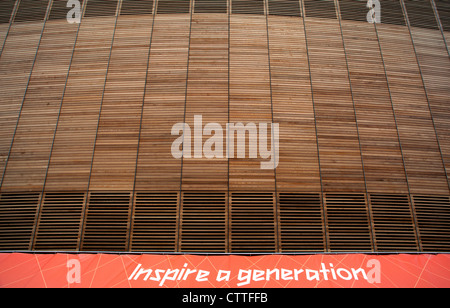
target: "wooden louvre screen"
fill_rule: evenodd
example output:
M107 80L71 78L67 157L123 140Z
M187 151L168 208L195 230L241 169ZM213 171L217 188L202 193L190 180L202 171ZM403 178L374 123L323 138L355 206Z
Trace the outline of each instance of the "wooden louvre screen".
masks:
M290 16L294 16L301 17L300 3L298 0L268 0L268 14L271 15Z
M120 15L129 15L148 14L152 14L153 10L153 5L154 1L152 0L123 0L122 3L121 8Z
M279 193L280 231L280 238L281 252L300 252L325 251L325 236L323 226L323 214L320 194L298 193Z
M276 252L275 202L273 193L237 193L235 192L231 194L231 228L230 232L231 240L231 245L230 252Z
M328 243L330 251L372 251L372 244L369 223L368 211L364 194L337 194L327 193L325 196L326 222L326 226L328 234Z
M385 1L381 1L381 24L405 25L405 21L400 1L398 0L383 0Z
M82 215L85 202L85 193L80 193L74 192L72 193L45 193L41 207L34 245L34 250L77 250L78 248Z
M21 0L17 11L14 20L16 22L36 21L40 21L44 20L47 11L48 1L46 0L41 1L31 0Z
M0 24L3 23L8 23L10 22L12 13L14 9L15 3L17 1L13 0L7 0L5 1L0 1Z
M448 1L434 1L436 5L436 7L439 17L441 23L444 31L450 31L450 2ZM449 43L448 41L447 44Z
M180 238L180 252L226 252L227 242L227 227L226 222L227 210L226 193L206 193L184 192L182 196L182 200Z
M339 4L341 19L346 20L361 21L366 22L368 18L366 18L369 8L367 8L367 1L365 0L339 0Z
M377 251L418 251L418 245L414 227L414 222L408 196L406 195L395 195L371 194L370 199L372 214L374 229L375 243Z
M2 193L0 196L0 250L30 250L32 237L34 229L37 211L40 200L40 193Z
M227 13L227 0L213 0L215 1L207 0L195 0L194 5L194 13Z
M448 196L435 196L413 195L413 201L417 218L418 226L422 248L423 251L450 251L450 201Z
M127 247L129 224L129 217L131 205L130 192L119 193L111 192L106 193L98 192L90 192L88 200L81 246L82 250L87 251L109 250L110 251L125 251Z
M101 0L88 0L84 16L87 17L113 16L115 16L116 15L118 0L111 0L107 1Z
M417 27L433 29L438 29L438 26L434 11L429 0L421 1L404 0L409 21L412 27Z
M62 19L66 19L68 12L71 10L71 6L67 7L68 1L66 0L54 0L51 7L49 16L48 20ZM80 9L82 9L83 5L83 0L80 0Z
M131 251L176 252L178 205L178 193L171 192L167 193L136 192L133 217L133 222L131 244Z
M303 0L304 6L304 16L309 17L335 19L337 18L334 1L332 0Z
M185 13L190 13L190 0L158 0L157 14L166 14Z
M264 15L264 0L232 0L232 13L235 14L255 14Z

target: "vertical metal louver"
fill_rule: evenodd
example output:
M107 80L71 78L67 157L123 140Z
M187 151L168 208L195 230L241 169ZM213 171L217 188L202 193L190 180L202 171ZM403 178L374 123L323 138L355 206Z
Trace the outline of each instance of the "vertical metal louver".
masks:
M233 0L231 6L232 4L232 13L235 14L255 14L264 15L264 0Z
M180 243L180 252L226 252L226 247L227 232L226 223L226 193L204 193L184 192L182 199Z
M90 192L86 211L82 242L82 250L88 250L95 251L99 250L118 251L124 251L127 247L129 225L130 201L130 193L117 193L113 192L109 193Z
M417 27L433 29L438 29L438 25L435 16L434 11L429 0L421 1L404 0L408 17L411 27Z
M5 1L0 1L0 24L3 23L9 23L11 18L12 13L14 9L15 3L17 1L13 0L7 0Z
M231 228L230 232L231 238L231 252L276 252L276 246L275 205L274 193L231 193Z
M325 251L322 208L320 194L294 193L280 193L279 198L280 224L280 238L281 252L319 251Z
M408 196L406 195L395 195L371 194L370 198L374 228L375 243L377 251L414 251L418 250L417 241L414 228L414 224Z
M328 232L328 240L330 251L371 251L372 249L368 211L364 194L336 194L326 193L325 200L326 216L327 218L326 225Z
M36 21L43 21L45 17L48 5L48 1L46 0L39 1L35 0L21 0L14 20L15 22Z
M268 0L268 14L271 15L291 16L295 16L299 17L301 16L300 3L298 0Z
M82 213L85 202L85 193L46 193L42 203L34 247L35 250L77 250L81 223Z
M152 14L153 10L153 0L123 0L122 3L120 14L123 15L129 15L148 14Z
M177 233L178 199L178 193L158 193L136 192L133 219L133 224L131 244L131 251L173 252L176 250Z
M344 20L348 20L361 21L366 22L367 20L366 16L369 10L369 8L367 8L367 0L339 0L339 5L341 17Z
M116 14L118 1L116 0L111 0L107 1L101 0L88 0L84 16L87 17L109 16L115 16Z
M194 7L194 13L227 13L227 0L213 0L215 1L207 0L195 0Z
M304 4L304 10L305 8L304 16L309 17L324 18L335 19L337 18L334 1L332 0L303 0Z
M166 14L185 13L190 13L190 0L159 0L158 2L157 13L160 14Z
M32 234L34 229L38 206L40 201L40 193L2 193L0 196L0 249L5 250L29 250L31 247Z
M423 251L450 251L450 201L448 196L433 196L413 195L413 200L416 213L422 248Z

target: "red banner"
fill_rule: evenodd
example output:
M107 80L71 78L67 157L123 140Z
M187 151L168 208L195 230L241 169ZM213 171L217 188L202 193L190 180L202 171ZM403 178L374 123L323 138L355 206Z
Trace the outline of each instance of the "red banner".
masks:
M218 287L233 288L260 288L343 287L347 288L370 287L378 288L395 287L410 288L415 287L446 288L450 287L450 254L424 254L373 255L359 254L280 255L243 256L227 255L208 256L186 255L83 254L49 254L3 253L0 257L0 287L6 288L25 287L39 288L43 287L64 288L84 287L151 288L214 288Z

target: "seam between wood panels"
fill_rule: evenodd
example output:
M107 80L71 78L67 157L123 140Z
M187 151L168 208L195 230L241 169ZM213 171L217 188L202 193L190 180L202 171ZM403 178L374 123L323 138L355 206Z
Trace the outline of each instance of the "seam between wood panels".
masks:
M44 198L45 188L47 180L50 163L52 155L58 127L61 113L64 99L65 92L67 88L68 81L71 67L73 62L73 59L77 43L79 31L81 26L81 16L79 21L78 26L75 36L73 45L72 52L67 71L63 90L61 99L54 131L47 164L44 180L41 192L42 196L39 203L38 212L38 217L37 222L34 227L32 235L32 242L33 240L32 250L35 245L36 237L36 233L40 219L42 209L42 203ZM86 0L83 4L82 12L84 7Z
M105 73L104 83L103 87L102 96L100 102L99 110L98 114L97 125L95 136L93 143L92 153L90 167L89 176L87 185L86 196L86 202L83 210L81 228L81 233L79 245L78 250L82 250L84 238L86 219L90 197L89 193L90 189L90 182L92 173L94 157L95 155L96 144L98 133L101 115L103 103L104 96L107 80L108 73L110 65L111 60L112 50L115 38L115 34L117 26L118 17L120 12L116 9L116 13L114 27L111 42L107 65ZM117 6L119 6L122 0L117 0Z
M4 179L6 172L13 145L22 112L26 96L31 79L38 53L42 39L43 34L45 30L45 26L49 15L50 8L52 4L53 0L48 0L47 9L44 18L39 40L36 49L33 61L26 85L24 92L17 117L16 123L11 140L3 171L2 177L0 183L0 191L3 184Z
M424 80L420 63L415 46L408 15L406 7L403 0L400 0L406 23L409 31L411 42L414 52L418 68L422 83L423 88L432 122L436 140L440 155L444 173L447 181L447 186L450 193L450 184L441 148L439 140L439 137L437 133L436 126L434 119L433 112L432 112L428 94Z
M13 9L11 13L9 24L6 34L1 46L0 51L0 58L2 54L2 53L8 37L11 27L15 17L15 15L17 11L19 6L20 0L16 0Z
M150 66L150 60L151 50L153 35L155 21L156 11L157 4L158 0L154 0L153 5L152 28L150 32L149 46L147 56L147 61L145 79L142 100L141 112L139 126L138 140L136 152L136 161L135 166L133 186L132 197L132 203L129 222L130 224L128 239L127 251L131 251L131 246L132 236L134 225L134 220L133 218L135 205L136 185L137 172L138 166L140 145L143 117L145 101L149 73L148 73Z
M314 117L314 122L316 141L316 145L318 164L319 173L320 185L321 190L320 195L322 210L322 227L324 239L324 248L325 252L329 252L329 238L328 231L326 223L328 219L325 206L325 202L323 188L323 183L321 167L320 155L319 140L317 132L317 121L315 104L314 99L313 83L312 79L311 70L311 66L309 53L308 42L306 27L306 16L304 6L304 0L298 0L301 1L300 6L302 17L304 33L305 41L305 47L307 58L309 75L311 96L311 100L313 109Z
M351 80L348 63L348 59L346 50L344 37L341 22L341 15L340 11L339 0L334 0L335 4L336 13L339 24L343 49L345 58L345 62L349 87L350 92L352 100L353 112L355 121L355 125L358 141L362 172L363 174L364 186L365 190L367 211L368 219L368 224L370 231L372 251L376 251L376 247L375 238L373 231L374 227L371 212L372 212L370 202L367 185L367 181L366 177L365 168L362 150L357 115L353 93L352 83Z

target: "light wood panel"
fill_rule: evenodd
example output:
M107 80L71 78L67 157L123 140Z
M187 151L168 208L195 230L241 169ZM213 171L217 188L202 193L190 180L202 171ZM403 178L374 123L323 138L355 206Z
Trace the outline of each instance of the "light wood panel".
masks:
M268 16L271 81L273 112L273 121L280 125L279 154L279 163L276 171L277 189L281 191L312 192L321 192L320 183L319 165L316 142L315 123L307 55L303 25L303 21L298 18L289 18L274 16Z
M133 15L128 16L120 15L118 19L111 54L111 58L102 103L90 181L90 190L133 190L135 174L137 153L140 125L141 111L144 98L145 84L153 18L152 14L140 16Z
M173 15L165 14L156 16L153 33L152 44L143 113L136 180L136 190L180 190L181 160L173 157L171 153L172 142L179 136L171 136L171 129L174 124L184 122L184 113L189 37L189 15Z

